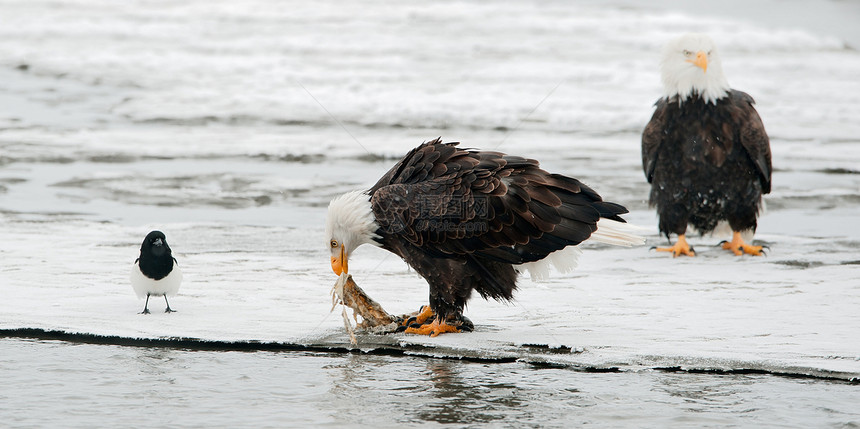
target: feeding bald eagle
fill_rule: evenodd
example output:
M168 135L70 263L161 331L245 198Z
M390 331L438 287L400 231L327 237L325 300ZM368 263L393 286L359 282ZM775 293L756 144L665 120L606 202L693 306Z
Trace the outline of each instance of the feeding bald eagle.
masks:
M695 256L685 237L687 225L691 224L702 234L713 231L719 221L727 221L733 232L732 241L723 243L723 248L737 254L761 255L763 247L746 244L740 233L747 231L755 232L762 195L771 191L771 154L768 136L748 94L730 88L722 71L720 58L713 42L707 35L687 34L669 43L664 50L662 64L663 98L657 101L655 111L642 136L642 155L644 172L651 187L650 204L657 207L660 231L669 238L672 233L679 235L675 245L657 250L671 252L675 256L682 255Z
M422 144L409 152L368 191L354 191L333 199L329 205L326 229L333 271L339 275L348 272L348 257L362 244L377 245L399 256L429 283L430 289L429 305L416 320L421 327L410 327L406 332L426 335L472 329L472 324L461 314L473 290L486 299L509 300L516 288L517 272L525 268L534 276L546 275L549 262L564 272L573 268L578 251L574 246L591 237L610 244L623 245L641 244L644 240L624 231L620 214L628 212L622 205L603 201L597 193L576 179L541 170L537 161L496 152L459 149L456 143L444 143L438 139Z

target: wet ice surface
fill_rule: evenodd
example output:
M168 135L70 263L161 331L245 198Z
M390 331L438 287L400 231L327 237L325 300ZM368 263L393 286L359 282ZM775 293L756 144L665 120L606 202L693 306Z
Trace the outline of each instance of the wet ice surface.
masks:
M474 299L466 311L477 327L475 333L428 338L401 335L359 337L359 348L405 350L415 355L466 356L558 365L569 369L617 368L630 376L625 383L723 383L740 386L763 381L758 377L701 378L697 375L654 373L653 368L696 370L746 370L845 379L860 377L860 281L860 80L860 55L838 38L793 27L736 20L726 16L696 17L633 5L547 3L540 5L457 2L440 6L365 2L360 5L185 2L181 5L94 2L46 3L35 1L0 5L14 25L0 28L0 329L32 328L135 338L187 338L218 341L255 341L338 347L348 345L339 312L330 313L331 274L323 234L325 207L332 195L371 185L403 152L434 136L535 158L548 170L580 178L607 198L631 208L628 221L647 227L648 246L626 250L586 244L577 271L539 284L523 278L513 305ZM660 92L657 64L661 45L678 32L707 28L721 49L730 84L753 95L772 140L775 173L756 239L771 248L766 258L734 257L715 247L725 236L693 238L698 257L674 260L646 249L666 242L657 235L639 158L639 135ZM179 313L162 314L155 299L146 318L128 283L128 271L143 237L151 228L164 231L184 271L185 283L171 305ZM375 248L361 248L349 262L356 282L391 313L411 312L426 302L427 285L395 257ZM482 370L468 366L466 381Z

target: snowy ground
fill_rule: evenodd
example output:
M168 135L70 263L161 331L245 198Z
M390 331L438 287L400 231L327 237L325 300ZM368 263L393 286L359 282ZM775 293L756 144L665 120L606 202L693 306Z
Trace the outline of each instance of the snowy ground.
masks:
M466 313L478 326L475 333L428 338L402 335L360 337L360 347L404 348L414 353L460 356L511 357L587 367L743 369L855 379L860 376L860 170L860 54L830 32L689 12L671 12L637 5L553 2L543 4L458 2L417 4L377 1L348 6L334 3L190 2L29 2L0 2L5 24L0 34L0 329L34 328L127 337L276 342L336 346L347 341L338 311L330 313L331 274L322 229L325 205L338 192L371 185L406 149L435 136L540 159L546 169L579 177L608 199L630 207L629 221L650 228L648 246L660 243L639 159L639 135L660 92L657 64L661 44L680 32L706 29L720 46L730 84L753 95L772 140L775 173L757 239L771 247L767 258L736 258L713 246L725 237L694 238L698 258L675 260L642 248L620 249L586 244L578 271L540 284L523 279L514 305L472 300ZM126 277L142 237L152 228L165 231L185 274L185 284L171 304L179 313L160 314L161 301L151 301L152 316L143 316ZM349 264L358 284L393 314L413 311L426 301L427 285L393 255L363 247ZM527 345L565 346L555 350Z

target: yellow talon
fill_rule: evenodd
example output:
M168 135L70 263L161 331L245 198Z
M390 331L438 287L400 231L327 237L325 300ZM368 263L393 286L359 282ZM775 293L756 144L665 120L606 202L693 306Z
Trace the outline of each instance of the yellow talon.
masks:
M657 251L666 252L672 252L673 257L684 255L694 257L695 253L692 248L687 242L684 234L678 236L678 240L673 246L669 247L660 247L656 248Z
M408 326L417 323L423 326L429 318L430 318L436 315L432 310L429 305L425 305L427 306L422 306L418 313L414 313L410 316L404 315L404 319L401 323L402 326Z
M760 256L763 255L763 246L754 246L745 243L741 236L740 232L734 230L732 241L723 243L722 246L723 249L732 251L735 255L739 256L745 254L756 256Z
M403 332L408 334L429 335L435 337L443 333L456 333L461 332L459 329L442 321L438 317L433 320L432 323L423 325L418 328L408 328Z

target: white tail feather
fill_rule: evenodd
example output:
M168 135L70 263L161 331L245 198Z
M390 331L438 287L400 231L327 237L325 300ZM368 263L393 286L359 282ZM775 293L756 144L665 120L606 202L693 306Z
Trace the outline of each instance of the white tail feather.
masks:
M528 271L532 281L539 281L549 278L550 266L562 273L568 273L574 270L578 265L578 258L582 252L577 246L569 246L551 253L541 260L527 263L516 266L518 272ZM598 229L588 238L603 243L628 247L645 243L645 237L635 234L638 232L647 231L647 229L632 225L607 219L600 219L597 225Z
M703 233L691 225L687 229L687 234L700 234L704 236L723 238L726 238L730 240L733 234L733 230L727 221L720 221L712 231L708 233ZM743 240L748 243L752 242L755 232L753 229L749 229L740 231Z
M636 245L641 245L645 243L645 237L639 235L636 233L647 231L647 229L633 225L603 218L597 222L597 230L593 233L589 239L606 244L629 247Z
M567 273L573 271L578 265L578 258L582 252L577 246L569 246L551 253L541 260L522 264L516 267L518 272L528 271L530 276L533 281L539 281L549 278L550 270L550 266L554 266L556 270L562 273Z

